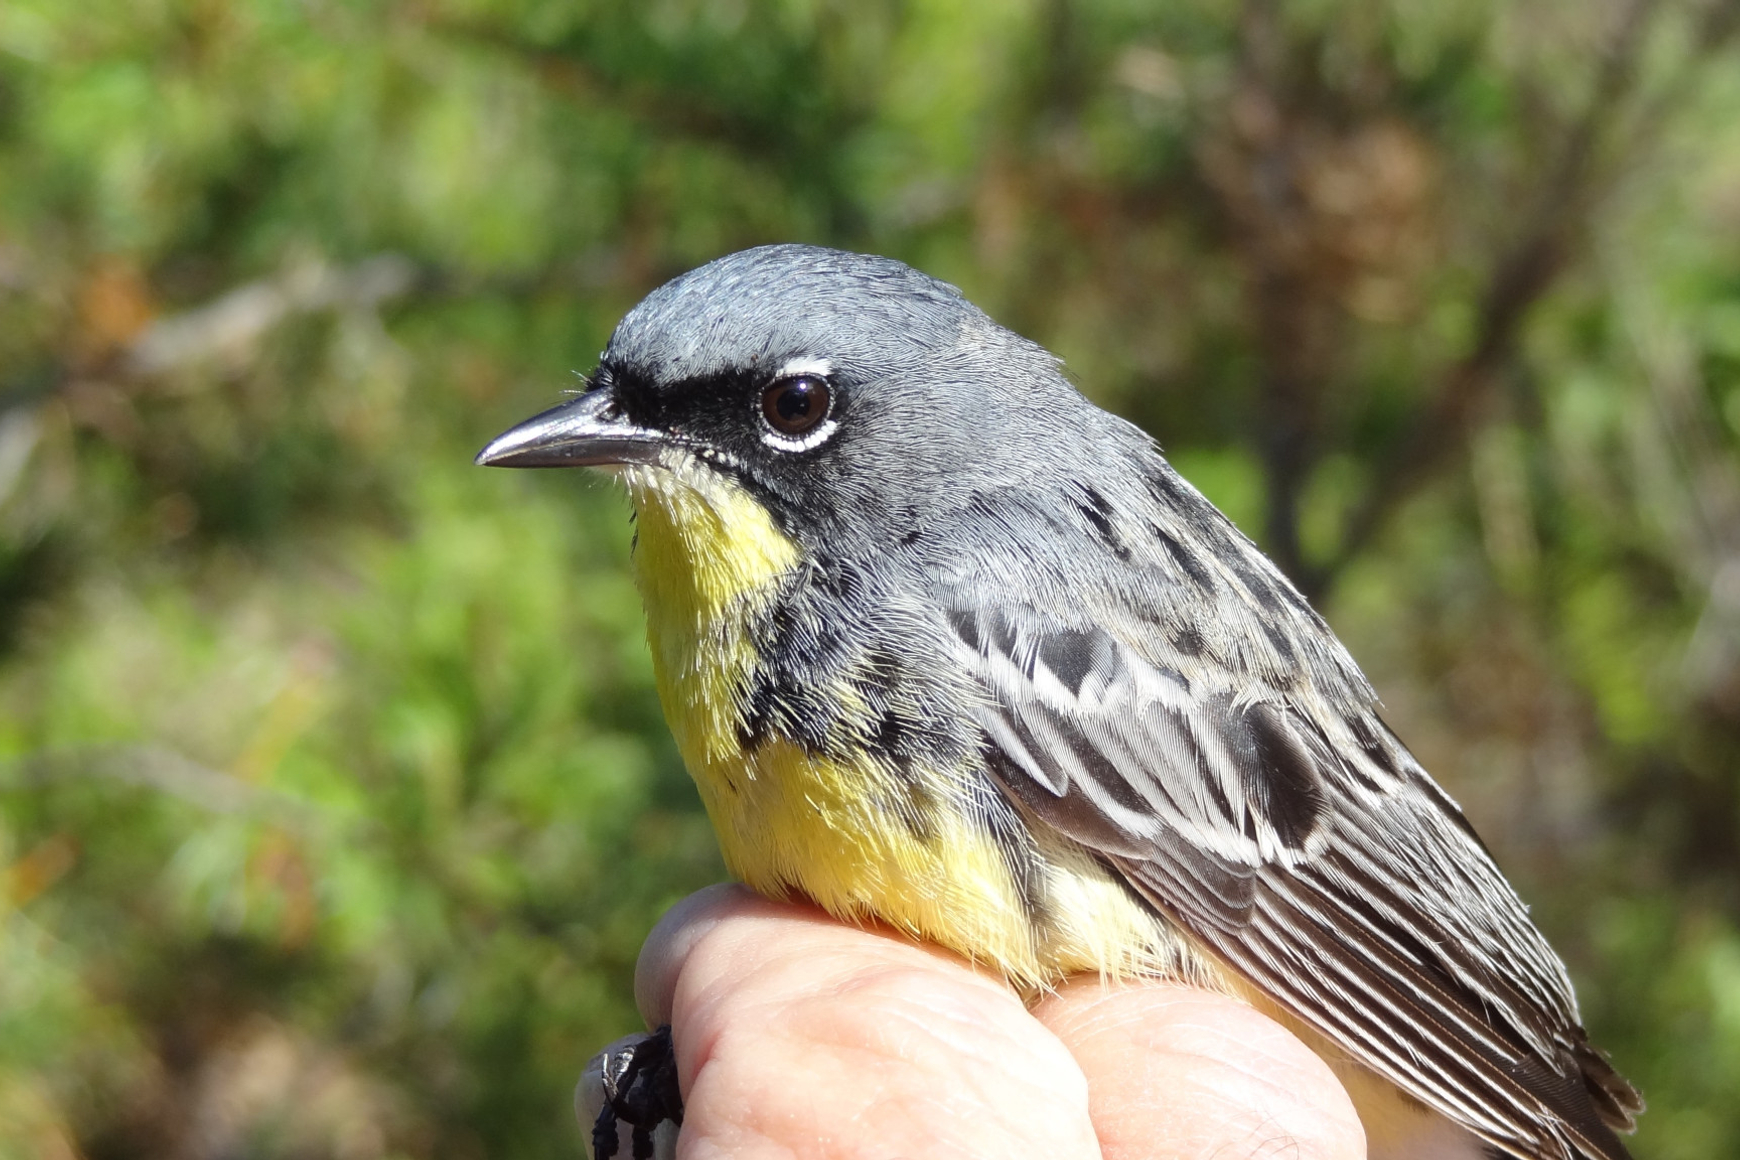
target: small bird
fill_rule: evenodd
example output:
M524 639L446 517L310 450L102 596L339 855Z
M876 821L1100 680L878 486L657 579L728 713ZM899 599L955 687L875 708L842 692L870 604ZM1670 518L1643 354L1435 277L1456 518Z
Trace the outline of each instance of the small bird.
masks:
M769 897L806 896L845 922L872 920L955 950L1034 994L1075 973L1178 979L1244 998L1281 1018L1341 1072L1369 1130L1431 1110L1468 1132L1468 1153L1545 1160L1619 1160L1642 1100L1587 1039L1566 972L1465 818L1378 716L1374 691L1331 629L1257 547L1171 467L1149 435L1085 400L1048 351L996 324L953 287L888 258L779 244L728 255L657 288L618 324L585 393L502 434L476 458L489 466L610 468L627 487L637 524L633 559L662 707L735 877Z

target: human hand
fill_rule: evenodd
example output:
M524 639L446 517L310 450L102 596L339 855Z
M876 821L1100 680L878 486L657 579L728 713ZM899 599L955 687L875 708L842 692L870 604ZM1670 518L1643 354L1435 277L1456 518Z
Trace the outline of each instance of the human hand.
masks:
M1298 1160L1355 1160L1366 1155L1362 1128L1345 1091L1326 1063L1281 1025L1234 999L1179 984L1102 985L1096 978L1071 982L1030 1010L1004 983L944 951L888 933L842 925L812 906L767 901L737 886L701 890L668 912L648 938L637 968L636 999L649 1026L672 1024L685 1111L680 1145L684 1157L781 1158L891 1157L1005 1160L1026 1155L1054 1160L1157 1160L1284 1156Z

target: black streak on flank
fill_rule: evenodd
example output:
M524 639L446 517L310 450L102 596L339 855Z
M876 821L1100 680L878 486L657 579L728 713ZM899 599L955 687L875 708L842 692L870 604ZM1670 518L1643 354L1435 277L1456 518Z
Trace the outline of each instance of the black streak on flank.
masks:
M739 742L750 750L778 735L811 753L840 757L840 704L825 694L834 681L844 676L849 650L842 633L825 619L803 615L789 603L780 602L750 634L763 643L763 664L756 666L739 698L746 709L739 727Z
M745 701L746 709L739 730L739 743L746 750L752 751L775 736L784 737L812 755L827 754L830 749L829 725L833 719L831 714L800 697L791 697L788 688L775 681L759 681L753 684Z
M872 752L899 760L898 756L908 753L913 739L913 730L900 712L890 709L879 714L871 723L867 741Z
M861 702L872 710L872 715L866 723L865 743L872 755L897 768L909 782L915 782L913 766L922 759L926 746L924 724L900 704L898 694L905 682L905 666L899 657L886 649L873 648L865 651L855 667L852 684Z

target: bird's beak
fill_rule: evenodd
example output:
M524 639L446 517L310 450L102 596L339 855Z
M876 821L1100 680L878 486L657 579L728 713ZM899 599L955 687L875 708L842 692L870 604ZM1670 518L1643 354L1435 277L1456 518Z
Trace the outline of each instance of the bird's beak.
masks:
M521 468L595 466L615 464L654 464L669 441L658 431L637 427L611 412L614 401L609 388L595 388L576 398L525 421L492 440L474 459L477 465Z

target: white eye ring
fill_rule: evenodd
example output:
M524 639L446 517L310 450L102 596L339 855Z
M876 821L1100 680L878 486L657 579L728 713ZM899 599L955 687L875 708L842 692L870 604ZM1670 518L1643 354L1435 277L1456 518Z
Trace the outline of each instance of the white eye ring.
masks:
M790 436L781 434L764 425L761 432L761 439L764 444L780 451L791 452L805 451L819 446L832 436L838 427L837 421L830 417L813 429L800 436Z
M832 414L835 404L834 386L829 377L833 367L828 360L801 356L787 360L763 391L760 402L761 438L765 445L786 453L806 451L823 444L839 427ZM796 412L787 411L786 406L796 401L801 409ZM821 407L818 417L813 405L818 401ZM804 422L815 423L813 427L802 427ZM800 393L792 393L793 387L802 389ZM796 423L798 430L788 429Z

